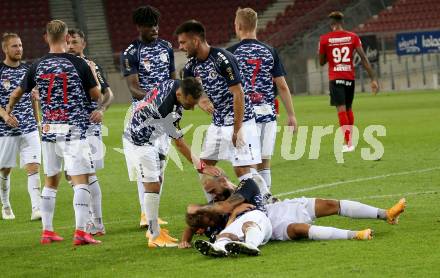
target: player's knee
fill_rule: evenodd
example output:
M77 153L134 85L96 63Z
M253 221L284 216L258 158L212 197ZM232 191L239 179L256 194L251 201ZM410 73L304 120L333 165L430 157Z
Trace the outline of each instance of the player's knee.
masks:
M309 237L308 236L308 232L310 227L310 225L306 224L289 224L287 228L287 233L288 237L292 240Z
M32 175L37 173L39 172L39 168L40 164L36 163L28 163L30 164L26 164L25 168L28 175Z
M224 233L220 234L216 237L217 239L218 240L222 238L227 238L233 241L239 241L239 239L236 235L229 233Z

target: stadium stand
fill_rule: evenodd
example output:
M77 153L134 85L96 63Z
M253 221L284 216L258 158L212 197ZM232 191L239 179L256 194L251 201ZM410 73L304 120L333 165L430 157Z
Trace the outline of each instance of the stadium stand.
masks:
M440 19L439 15L440 7L440 1L436 0L399 0L394 3L394 5L389 7L378 14L378 15L371 18L365 23L354 29L355 32L362 33L385 33L390 32L393 34L397 31L409 30L426 29L438 28L440 25Z
M240 6L244 7L247 6L251 7L258 11L264 10L275 0L247 0L238 2L234 0L211 1L199 0L192 0L190 7L186 1L176 0L153 0L149 1L141 0L135 0L117 1L107 0L105 2L108 28L111 36L112 47L114 52L119 52L125 48L131 40L134 40L138 35L135 27L132 22L131 15L132 11L139 6L149 4L159 9L162 15L160 27L160 37L171 42L177 47L176 39L173 35L175 28L186 19L195 19L201 21L207 28L207 38L211 45L219 45L228 42L233 35L233 20L235 16L235 10Z
M49 50L43 39L44 29L46 24L50 19L49 4L48 0L35 0L31 1L21 0L15 0L13 1L0 1L0 34L7 32L14 32L19 34L22 40L24 51L24 58L27 60L31 60L41 56Z
M285 13L278 15L274 22L270 22L264 30L260 31L258 35L261 40L266 41L270 44L276 47L280 47L292 41L295 37L316 26L319 21L325 19L328 13L334 10L343 10L352 1L348 0L339 0L335 1L329 0L296 0L293 4L286 8Z

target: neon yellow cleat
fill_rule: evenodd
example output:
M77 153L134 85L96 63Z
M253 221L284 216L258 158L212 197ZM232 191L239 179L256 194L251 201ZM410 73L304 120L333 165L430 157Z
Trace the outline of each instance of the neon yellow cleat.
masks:
M373 230L369 229L364 229L366 230L357 231L355 236L354 239L359 240L372 240L373 238Z
M174 241L171 239L175 239L170 236L169 236L168 232L165 232L163 228L162 230L161 228L160 235L154 240L152 240L148 231L147 230L146 236L148 239L148 246L149 248L164 247L176 247L179 245Z
M139 225L141 229L144 229L148 227L148 224L146 216L144 213L141 213L140 221ZM168 223L168 222L163 220L160 218L158 218L158 224L161 225L167 225Z
M406 200L405 198L401 198L396 204L386 211L387 218L387 222L392 225L398 224L399 217L402 212L404 212L404 210L406 206Z

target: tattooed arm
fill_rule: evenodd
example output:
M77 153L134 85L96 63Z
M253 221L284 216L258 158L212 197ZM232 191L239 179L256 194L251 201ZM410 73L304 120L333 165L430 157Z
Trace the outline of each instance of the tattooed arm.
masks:
M217 202L203 206L197 209L194 213L200 212L201 213L205 213L222 214L231 213L235 207L236 207L246 201L244 197L239 193L233 193L227 200L219 202Z

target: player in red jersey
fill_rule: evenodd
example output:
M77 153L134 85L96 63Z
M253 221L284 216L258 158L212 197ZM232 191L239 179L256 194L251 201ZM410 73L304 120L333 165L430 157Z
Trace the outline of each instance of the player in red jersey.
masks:
M366 70L371 80L371 87L374 94L378 92L379 86L374 72L363 50L361 40L356 34L343 30L343 19L344 15L340 12L336 11L329 14L330 24L332 31L320 37L319 48L319 53L320 65L323 66L328 62L329 83L331 105L336 107L338 115L340 126L352 126L354 123L354 115L352 109L355 87L355 70L353 62L354 58L354 53L357 52L361 59L362 64ZM344 136L345 144L342 150L344 152L354 151L354 147L351 140L351 127L344 129Z

